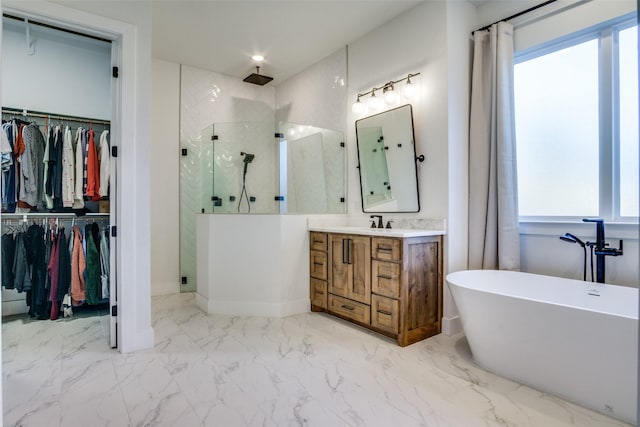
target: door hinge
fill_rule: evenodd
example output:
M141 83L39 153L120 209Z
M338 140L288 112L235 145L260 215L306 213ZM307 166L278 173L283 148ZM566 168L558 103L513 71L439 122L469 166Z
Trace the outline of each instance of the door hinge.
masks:
M118 78L119 76L119 67L115 66L113 66L112 69L112 74L113 78Z
M115 305L111 307L111 316L113 317L117 317L117 305Z
M111 156L114 157L118 157L118 151L117 146L112 146L111 149Z
M111 236L113 237L117 237L117 228L114 224L112 227L111 225Z

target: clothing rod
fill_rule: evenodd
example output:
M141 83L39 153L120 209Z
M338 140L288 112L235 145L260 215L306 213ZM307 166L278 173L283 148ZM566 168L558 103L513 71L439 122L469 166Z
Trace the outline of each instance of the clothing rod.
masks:
M472 36L476 31L483 31L488 30L491 26L500 22L504 22L526 14L533 11L552 3L556 2L558 0L548 0L544 2L520 12L505 18L499 20L493 23L483 27L471 32Z
M88 38L104 42L111 44L112 42L111 40L87 34L72 30L33 20L27 17L21 17L4 13L3 12L3 17L6 18L20 21L25 23L25 18L31 24L36 25L55 30L65 32L71 34Z
M83 215L79 216L73 213L62 213L48 212L50 213L42 212L31 212L27 213L2 213L0 216L3 218L13 218L34 217L48 217L71 218L94 217L106 217L110 215L110 213L87 213Z
M63 120L79 122L96 124L100 124L110 126L110 121L108 121L97 119L81 117L59 114L51 114L46 112L36 111L32 111L24 109L20 109L11 107L2 107L2 114L19 115L27 117L36 117L47 118L51 120Z

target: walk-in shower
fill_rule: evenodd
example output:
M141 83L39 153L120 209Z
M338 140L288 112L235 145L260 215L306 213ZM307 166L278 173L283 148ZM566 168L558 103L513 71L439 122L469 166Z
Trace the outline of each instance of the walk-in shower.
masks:
M302 124L263 122L232 122L228 123L214 123L203 130L198 137L181 141L180 181L181 263L182 291L193 290L196 267L195 254L196 243L195 214L322 214L346 212L345 182L346 149L342 132Z

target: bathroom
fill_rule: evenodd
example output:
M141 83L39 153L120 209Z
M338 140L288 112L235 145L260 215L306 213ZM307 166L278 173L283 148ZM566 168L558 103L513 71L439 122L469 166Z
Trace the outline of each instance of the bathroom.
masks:
M300 251L305 249L308 219L366 225L370 216L362 214L355 142L355 117L350 108L357 93L416 72L421 73L413 82L420 87L420 97L414 103L414 123L418 154L425 154L426 161L418 166L418 175L421 211L409 214L384 214L385 219L395 219L397 227L415 224L420 227L437 223L447 226L444 241L444 268L446 272L467 269L467 204L468 126L471 31L524 8L522 4L507 4L503 2L424 2L412 10L380 25L362 38L352 40L316 59L317 69L303 70L299 76L301 87L288 95L292 106L287 120L295 123L312 124L320 117L328 123L319 127L344 131L346 142L346 214L324 215L300 215L272 221L288 221ZM136 158L134 165L151 172L148 178L131 177L143 196L138 202L137 225L148 224L139 230L139 243L132 244L140 266L134 268L139 286L127 296L134 306L123 313L137 333L150 329L150 297L178 293L181 289L179 229L176 225L181 221L180 204L179 152L181 148L181 121L186 120L181 106L180 59L168 60L151 41L159 18L152 6L128 5L120 13L97 5L78 5L66 2L66 6L138 25L141 36L136 39L139 78L151 81L150 87L136 87L138 126L152 130L149 135L137 133L136 140L149 147L149 159ZM582 253L575 247L563 243L556 238L568 231L587 238L593 235L592 227L580 224L542 224L532 222L521 224L523 270L580 279L582 271ZM638 283L638 249L637 226L608 225L607 234L612 241L625 239L625 256L608 263L608 276L612 283L629 285ZM322 67L332 59L342 61L347 70L340 115L333 105L325 105L327 87L319 87L314 79L323 73ZM461 330L458 314L450 296L444 296L443 333L453 335ZM233 226L241 229L245 220L258 231L267 226L257 214L255 218L242 215L221 217L220 221L239 222ZM287 296L286 301L298 311L300 301L308 300L308 286ZM635 10L635 2L616 2L617 11L607 6L608 13L619 15ZM149 342L133 335L129 349L145 348ZM230 112L220 122L243 121ZM241 252L247 243L239 238L233 249ZM246 75L253 71L252 64L247 50ZM213 73L191 64L191 69L209 75ZM206 126L219 119L205 119ZM605 16L590 11L589 16Z

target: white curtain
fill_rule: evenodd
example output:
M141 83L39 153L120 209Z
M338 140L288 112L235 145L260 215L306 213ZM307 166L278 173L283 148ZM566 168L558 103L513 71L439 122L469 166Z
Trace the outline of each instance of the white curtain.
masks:
M469 269L489 269L520 270L520 250L518 218L517 176L514 117L513 84L513 25L502 22L493 25L489 31L475 31L474 36L474 52L472 82L470 126L469 199Z

